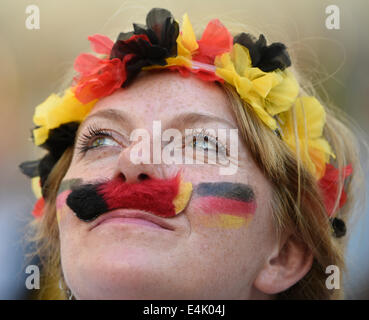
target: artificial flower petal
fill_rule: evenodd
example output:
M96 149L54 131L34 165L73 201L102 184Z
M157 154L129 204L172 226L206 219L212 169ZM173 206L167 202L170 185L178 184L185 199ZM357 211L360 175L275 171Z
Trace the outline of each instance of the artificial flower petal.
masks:
M78 79L78 82L75 88L75 95L78 100L83 103L86 104L92 101L109 95L122 86L127 77L125 67L125 61L130 59L133 55L126 55L123 62L119 59L102 59L98 62L99 66L95 70L95 74L83 75Z
M258 40L250 34L240 33L234 37L234 44L238 43L239 44L245 47L250 51L250 55L252 60L252 66L259 68L265 72L269 72L273 71L277 69L283 70L291 65L291 61L286 49L285 45L281 43L273 43L268 46L265 37L261 34Z
M185 77L186 78L190 76L191 74L191 69L183 66L179 66L173 65L172 66L168 66L168 70L179 72L181 76Z
M23 174L30 178L34 178L39 176L39 172L38 168L40 160L35 160L31 161L28 161L22 162L19 166L20 169Z
M90 36L88 38L89 42L90 41L92 48L96 53L109 55L111 51L114 44L114 43L111 39L106 36L98 34L94 34L96 35Z
M179 26L172 15L168 10L159 8L152 8L146 17L146 26L137 24L133 24L134 28L134 32L124 33L120 34L111 51L110 55L110 59L118 58L122 61L126 71L126 79L121 86L126 88L144 67L158 65L162 66L166 65L165 59L169 57L175 57L177 54L177 40L179 32ZM126 55L132 55L132 57L124 63L124 59Z
M126 79L123 84L123 87L127 86L138 74L144 66L151 66L158 65L162 66L166 65L165 59L170 55L167 49L158 45L152 44L147 34L135 34L126 40L126 35L121 33L114 45L110 55L110 59L113 59L117 58L121 60L126 71ZM127 60L127 56L131 57Z
M201 38L198 42L199 45L198 52L193 58L195 60L210 64L213 64L215 57L223 53L228 52L232 49L233 41L233 37L224 25L217 19L212 19L208 24L205 29Z
M192 66L191 60L188 59L182 56L178 56L176 57L170 57L166 59L167 63L167 65L162 67L164 68L171 66L183 66L189 68L193 67ZM162 66L159 66L157 67L161 67Z
M85 53L81 53L75 60L74 65L74 69L78 72L83 76L88 76L92 74L97 73L96 72L100 66L100 63L101 59L91 54Z
M277 86L282 78L280 75L272 73L268 74L256 68L251 68L247 49L238 44L235 44L231 52L216 57L214 62L216 66L216 75L224 79L228 83L235 87L240 97L252 107L262 121L274 131L277 127L276 121L265 109L266 102L273 87Z
M39 218L43 215L43 211L45 204L44 198L42 197L36 201L36 202L33 209L32 213L35 218Z
M192 69L191 70L192 74L193 74L198 78L204 81L207 81L212 82L216 81L220 83L224 83L224 80L216 75L213 71L202 69L201 68L196 70Z
M310 172L318 179L324 174L325 164L329 162L329 158L331 155L334 159L335 156L328 142L323 137L323 127L325 123L325 111L323 107L315 97L301 97L296 100L293 110L295 113L300 154L302 161ZM283 140L289 145L292 150L297 151L297 145L294 130L294 124L291 110L280 114L280 118L282 122L281 126L283 134Z
M262 98L266 98L270 92L273 87L276 86L279 82L277 77L272 73L268 73L263 76L253 80L253 90L255 90Z
M157 45L167 50L166 57L173 56L177 54L176 45L176 40L178 36L179 32L179 27L178 23L174 18L170 11L160 8L154 8L149 11L146 17L147 32L146 34L150 37L150 41L153 45Z
M325 111L323 107L318 100L314 97L309 97L305 96L307 97L302 97L296 100L295 111L296 113L297 121L300 125L298 129L300 138L304 136L306 132L307 136L312 139L317 138L321 136L323 132L323 128L326 120L326 116ZM306 130L303 124L306 123Z
M273 73L281 78L280 82L271 89L267 96L266 101L265 107L268 113L273 116L282 112L286 111L291 108L296 99L299 92L299 86L297 81L293 74L287 70L283 71L277 71Z
M62 97L55 94L53 94L47 98L44 102L37 106L34 114L33 121L37 128L33 130L34 141L36 145L41 145L47 140L49 131L60 126L62 124L73 122L81 122L91 110L97 100L91 102L87 104L81 103L75 96L71 89L67 89Z
M41 187L40 182L40 177L35 177L31 179L32 190L34 194L37 199L41 197L42 197Z
M180 34L177 39L177 50L178 54L177 57L172 57L170 58L175 59L179 57L188 59L192 59L192 55L191 51L186 48L185 45L182 40L181 34Z
M230 55L234 65L234 67L237 73L242 76L246 76L245 73L247 69L251 68L251 60L249 52L246 48L238 44L235 44L232 49Z
M192 25L190 21L187 13L183 14L183 19L182 30L179 36L180 42L183 47L192 54L194 52L198 49L199 46L196 40L196 38ZM184 55L183 52L178 52L178 55Z
M252 105L253 109L256 113L262 122L268 126L271 130L276 130L277 128L277 123L275 119L268 114L262 106L256 103L253 103Z
M318 179L322 178L325 172L326 168L326 164L329 160L329 157L328 157L326 152L322 151L321 149L317 149L311 146L308 150L308 156L307 158L309 162L310 170L315 172L315 178ZM326 143L329 144L323 138L322 140Z
M338 182L340 178L340 171L330 164L327 164L325 173L323 177L318 181L318 184L323 196L325 207L329 217L335 216L335 208L337 200L338 202L338 206L336 209L340 209L344 205L346 201L346 194L343 187L340 194L339 193ZM347 177L352 174L352 167L350 163L341 170L341 179L345 179Z
M32 134L33 140L36 146L43 144L47 139L49 130L47 127L41 127L39 128L33 129Z
M46 139L41 145L42 148L48 151L48 153L44 157L39 160L31 162L26 163L21 165L21 170L25 170L25 174L31 175L33 177L39 177L40 186L42 188L55 164L56 164L64 153L67 148L74 145L76 134L80 124L80 121L70 122L61 124L56 128L52 129L42 128L47 130ZM34 134L35 142L37 136Z
M162 66L160 65L155 65L142 67L141 71L142 70L144 71L158 69L167 69L176 70L182 73L183 72L189 75L192 64L190 60L182 56L178 56L176 57L171 57L166 59L167 64Z

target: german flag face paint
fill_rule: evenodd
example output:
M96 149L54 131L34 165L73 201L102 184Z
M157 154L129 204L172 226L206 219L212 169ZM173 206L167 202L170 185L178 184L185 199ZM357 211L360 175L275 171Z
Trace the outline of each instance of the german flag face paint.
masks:
M183 182L179 174L172 179L149 179L135 183L126 183L119 177L103 183L89 184L83 184L81 179L64 180L60 187L56 203L58 218L63 207L67 204L75 213L78 218L84 221L89 221L93 220L102 214L117 209L136 209L146 211L167 218L175 216L184 210L187 206L192 194L192 184L188 182ZM195 187L193 201L194 206L200 209L199 219L207 227L237 228L247 225L256 210L255 194L250 186L241 183L217 182L215 183L201 183Z
M190 198L192 191L192 184L183 182L179 174L172 179L148 179L141 182L133 183L125 183L121 177L102 183L92 184L79 184L72 186L66 199L66 203L75 213L78 218L85 221L89 221L93 220L102 214L117 209L136 209L146 211L164 217L172 217L184 210ZM59 196L61 197L60 201L63 200L61 195L66 191L62 191Z
M256 203L254 193L251 186L239 183L221 182L217 182L215 183L200 183L195 189L195 198L193 201L195 206L200 209L202 214L200 219L203 224L209 227L238 228L247 225L251 219L256 209Z

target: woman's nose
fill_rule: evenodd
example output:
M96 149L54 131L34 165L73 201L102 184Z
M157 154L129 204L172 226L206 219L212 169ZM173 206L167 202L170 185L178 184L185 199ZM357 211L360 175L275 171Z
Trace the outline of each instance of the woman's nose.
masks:
M153 178L152 177L146 173L142 172L141 173L137 173L137 175L131 174L131 172L127 171L123 172L120 172L119 174L124 182L130 182L128 183L136 182L140 182L149 179Z
M125 182L130 183L141 182L148 179L158 178L156 172L155 166L159 166L157 165L142 163L137 164L132 162L130 158L130 148L126 148L128 149L123 150L119 156L118 162L118 166L116 175L120 175Z

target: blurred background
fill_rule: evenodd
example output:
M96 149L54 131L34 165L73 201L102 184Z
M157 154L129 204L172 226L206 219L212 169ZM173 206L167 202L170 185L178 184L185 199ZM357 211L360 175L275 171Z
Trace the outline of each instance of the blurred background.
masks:
M22 161L40 158L42 152L33 146L30 139L34 107L44 100L51 92L57 91L65 79L66 72L72 68L74 59L79 53L90 50L87 36L97 33L109 35L113 40L120 31L130 30L132 22L144 23L146 14L153 7L161 7L169 9L180 23L183 14L187 12L199 36L209 19L218 18L231 30L266 34L270 40L284 42L289 48L294 64L307 78L312 79L316 89L326 100L335 104L348 113L367 134L369 130L369 41L367 33L369 29L369 0L300 1L290 0L194 0L175 1L69 0L16 0L1 0L0 6L0 127L2 131L0 144L0 299L26 299L35 294L25 287L25 268L29 263L25 258L25 252L29 249L23 240L27 224L31 218L31 211L35 201L30 186L30 180L20 173L17 166ZM369 209L359 209L357 222L349 228L352 233L347 254L348 272L345 276L345 289L346 299L369 299ZM25 9L30 5L37 5L40 12L40 29L28 30L25 23L28 16ZM327 29L326 24L326 7L333 4L340 9L339 29ZM368 175L368 158L363 153L362 160Z

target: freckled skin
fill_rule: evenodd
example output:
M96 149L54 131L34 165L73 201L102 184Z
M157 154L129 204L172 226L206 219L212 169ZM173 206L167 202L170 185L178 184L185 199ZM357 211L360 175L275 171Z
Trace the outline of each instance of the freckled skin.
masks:
M166 220L176 229L172 233L121 224L106 224L90 230L91 225L78 219L67 206L62 210L59 224L61 247L62 266L67 283L77 298L84 299L251 299L260 296L252 284L275 244L276 236L273 228L270 205L271 186L253 161L245 145L239 141L239 166L237 174L229 176L219 176L219 165L175 165L176 169L181 169L183 179L196 185L203 182L230 182L250 185L254 191L257 208L247 228L209 228L201 222L202 212L192 201L182 213ZM237 128L236 122L228 104L226 94L215 83L208 83L193 77L184 78L176 73L162 71L140 75L128 88L120 90L98 102L90 114L106 109L124 110L128 114L133 128L143 128L152 131L152 121L161 119L163 129L182 112L197 112L213 114L229 121ZM128 154L132 145L115 147L104 147L97 151L90 151L83 157L75 151L70 167L64 179L82 178L84 182L111 178L122 172L129 181L136 181L140 173L161 178L170 170L168 165L132 165ZM129 134L129 129L105 119L95 121L100 127L113 129L121 134ZM201 124L197 122L196 127L216 127L228 128L224 123Z

